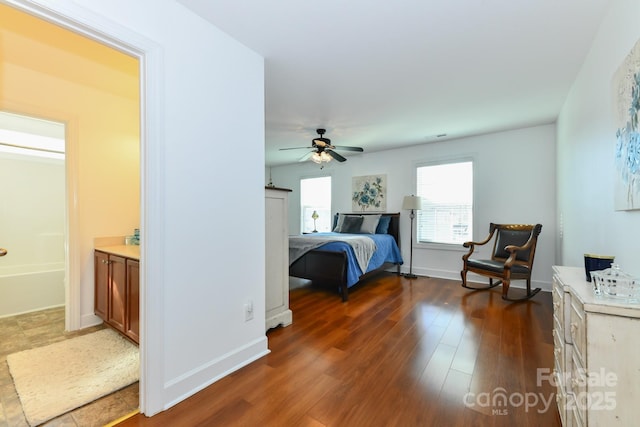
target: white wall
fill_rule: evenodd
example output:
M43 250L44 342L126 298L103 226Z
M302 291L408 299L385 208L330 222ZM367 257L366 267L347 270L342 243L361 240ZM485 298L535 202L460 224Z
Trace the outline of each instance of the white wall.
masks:
M92 0L38 0L39 4L148 52L150 60L145 62L143 82L148 83L145 103L147 145L143 145L142 189L144 230L142 251L143 313L141 405L143 413L151 415L174 404L223 376L267 352L264 310L264 198L263 181L264 153L264 60L172 0L153 0L96 2ZM239 161L228 161L221 157L221 142L243 156ZM253 321L244 322L243 305L248 299L254 301L255 315Z
M555 125L540 126L373 153L351 156L346 163L332 162L322 170L312 162L308 162L272 168L273 185L293 189L290 200L290 234L300 233L300 201L299 180L306 177L332 175L332 209L336 212L351 212L351 182L353 176L386 174L388 182L387 212L400 212L403 196L415 193L415 169L418 164L453 158L471 156L474 160L474 239L479 240L488 236L489 223L541 223L543 226L537 249L532 284L551 290L551 267L555 259ZM451 250L435 249L426 245L416 245L413 254L413 271L417 274L459 280L462 263L461 257L465 253L462 247ZM405 262L403 269L408 271L410 246L410 226L408 212L403 210L401 220L401 248ZM514 282L513 286L521 286L525 283Z
M615 211L613 194L614 182L614 155L616 127L614 123L611 82L613 75L640 37L640 3L636 0L614 0L603 21L589 53L558 118L558 173L558 217L563 223L563 231L558 237L558 264L574 266L584 266L583 255L587 253L614 255L624 271L640 276L640 265L638 261L640 234L640 211Z

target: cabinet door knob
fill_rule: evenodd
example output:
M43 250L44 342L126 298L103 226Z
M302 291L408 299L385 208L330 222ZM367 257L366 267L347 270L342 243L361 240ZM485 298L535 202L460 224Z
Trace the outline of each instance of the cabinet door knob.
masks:
M4 256L9 252L6 249L2 248L0 248L0 257L3 256Z

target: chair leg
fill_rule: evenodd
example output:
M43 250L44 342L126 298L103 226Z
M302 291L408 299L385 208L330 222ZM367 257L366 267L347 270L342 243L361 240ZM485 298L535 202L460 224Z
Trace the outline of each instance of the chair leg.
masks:
M502 299L509 301L521 301L529 299L536 295L542 288L537 288L532 291L531 288L531 284L530 279L527 279L527 290L526 295L520 298L512 298L508 297L509 281L503 284L503 292Z
M462 270L461 272L462 282L461 286L468 289L475 290L485 290L490 289L499 285L503 282L499 281L494 284L492 278L489 279L489 286L483 287L473 287L468 285L466 279L467 272L466 270Z
M507 299L508 292L510 284L510 281L508 280L503 280L502 297L503 299Z

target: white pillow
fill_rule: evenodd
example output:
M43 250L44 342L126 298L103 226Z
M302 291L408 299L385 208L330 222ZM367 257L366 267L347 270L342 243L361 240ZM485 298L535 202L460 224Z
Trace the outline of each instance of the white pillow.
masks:
M363 221L361 226L360 233L369 234L375 234L378 224L381 217L380 213L375 215L362 215Z

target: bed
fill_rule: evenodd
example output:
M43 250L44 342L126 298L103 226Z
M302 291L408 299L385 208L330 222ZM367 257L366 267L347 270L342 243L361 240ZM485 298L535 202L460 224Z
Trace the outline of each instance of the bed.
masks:
M395 266L400 275L400 266L403 262L399 247L399 213L340 213L334 219L334 232L326 233L313 233L289 237L290 266L289 271L290 276L311 280L315 284L336 287L344 302L348 300L349 289L363 280ZM374 249L371 253L371 244L366 241L374 242ZM362 260L370 253L370 258ZM360 226L356 225L360 217ZM372 229L373 223L378 224Z

